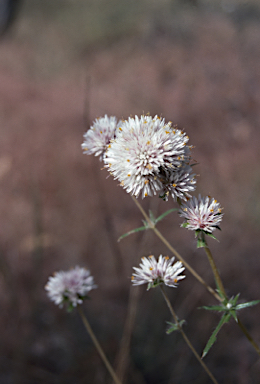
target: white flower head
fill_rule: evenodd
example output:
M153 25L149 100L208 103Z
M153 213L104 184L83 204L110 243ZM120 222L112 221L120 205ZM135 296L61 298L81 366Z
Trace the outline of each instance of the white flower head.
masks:
M180 166L185 157L185 147L189 139L184 133L176 128L172 127L170 122L166 124L164 119L157 116L154 117L142 115L140 118L136 116L125 121L118 127L115 139L111 141L104 157L105 165L113 176L120 181L120 185L129 193L137 197L142 193L142 197L155 194L162 189L162 183L158 177L158 173L162 170L175 169Z
M100 156L100 160L102 160L104 154L111 139L115 138L115 133L117 126L117 120L115 116L108 117L106 114L104 117L96 118L89 130L84 134L84 141L81 146L85 154L95 154L95 156Z
M140 268L134 267L133 268L135 272L132 276L132 281L133 285L149 284L147 289L149 289L163 283L168 286L173 287L177 287L178 281L185 278L185 275L180 275L185 269L180 261L174 263L175 258L173 256L171 259L167 256L160 255L158 260L158 262L152 254L151 256L142 258L142 262L140 264Z
M194 197L182 205L179 213L181 217L184 217L186 221L181 225L190 230L201 231L207 234L211 234L215 229L220 229L219 226L223 216L222 209L219 203L214 198L206 197L202 197L199 194L198 199Z
M87 297L88 292L97 287L94 283L93 275L91 277L89 270L76 266L75 268L68 271L60 271L54 274L55 275L50 277L45 287L48 297L57 305L63 307L64 302L68 304L68 308L71 309L79 304L82 304L84 299Z
M159 173L159 177L162 182L163 186L162 190L160 194L160 197L167 201L170 195L176 202L177 198L187 201L186 200L191 197L190 192L194 192L196 183L195 175L192 171L192 167L185 163L183 165L176 169L163 172Z

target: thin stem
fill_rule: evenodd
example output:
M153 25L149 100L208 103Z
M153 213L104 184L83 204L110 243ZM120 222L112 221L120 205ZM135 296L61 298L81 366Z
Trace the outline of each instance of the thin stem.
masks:
M206 246L204 249L207 255L211 268L213 272L216 283L217 286L224 296L226 299L227 297L227 296L220 276L215 262L211 252L206 242L205 240Z
M204 249L206 253L212 269L217 285L222 293L223 293L224 297L227 298L227 296L220 276L213 257L211 252L206 242L207 247L204 247ZM238 322L237 322L239 326L242 331L254 348L260 357L260 349L259 347L248 332L240 320L238 318Z
M201 284L220 302L223 302L223 298L220 297L200 276L182 257L174 248L165 238L155 226L140 204L135 197L131 196L133 200L149 225L149 226L160 239L166 246L183 264ZM238 324L242 331L245 335L260 357L260 349L239 319ZM211 261L213 260L215 266L214 268L220 278L217 281L220 289L226 298L226 295L222 281L220 277L213 258L210 252L211 257ZM210 251L208 248L204 248L206 252L206 249ZM215 279L216 277L214 273Z
M79 307L78 306L78 310L81 317L84 325L90 336L100 356L108 370L111 376L116 384L122 384L120 380L118 378L114 370L108 360L105 354L96 337L94 334L92 329L88 321L81 308Z
M200 275L189 265L175 249L165 238L152 222L140 204L137 199L132 196L133 201L134 201L138 208L141 212L149 225L149 226L160 239L166 246L183 264L200 283L205 286L205 287L218 301L222 302L223 300L215 291L212 287L210 287Z
M253 339L239 319L238 320L238 324L241 329L247 338L254 348L260 357L260 349L258 345L257 345Z
M201 359L199 355L194 348L189 339L183 330L180 324L177 316L170 302L168 297L165 292L161 284L160 287L163 296L169 309L179 330L188 346L193 353L196 358L207 373L211 379L215 384L218 384L217 380L215 378L204 362Z

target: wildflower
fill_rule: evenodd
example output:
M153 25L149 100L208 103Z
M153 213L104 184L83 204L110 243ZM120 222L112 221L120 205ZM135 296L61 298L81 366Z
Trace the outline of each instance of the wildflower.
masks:
M222 212L222 208L220 208L220 204L214 198L210 199L209 195L206 198L199 195L198 198L194 197L186 203L182 204L179 214L180 216L185 218L186 222L181 225L189 230L193 230L197 232L203 232L207 234L211 234L216 228L219 229L219 224L221 221L223 216Z
M158 176L161 171L174 170L178 168L185 159L185 147L189 139L184 132L172 127L170 122L166 124L164 119L157 116L154 117L141 115L141 117L130 118L126 121L122 122L121 126L117 129L116 137L111 142L104 157L104 161L111 174L120 181L120 185L137 198L142 191L142 197L155 194L164 187L162 182Z
M195 174L192 174L192 167L185 163L183 165L175 170L171 170L163 172L160 172L159 177L162 182L163 186L162 191L160 195L164 200L168 201L169 194L176 202L177 198L181 199L186 200L191 197L190 192L194 191L196 182L195 178Z
M76 266L75 268L68 271L60 271L54 274L54 276L50 277L45 287L48 297L57 305L63 307L64 302L68 304L68 308L71 309L79 304L82 304L83 300L87 297L88 292L97 287L94 283L94 279L90 274L89 270Z
M164 256L160 255L158 260L158 262L152 254L151 256L142 258L142 262L140 264L140 268L133 267L136 273L133 273L132 280L133 285L149 284L147 290L160 284L164 284L171 287L177 287L178 281L185 278L185 275L180 275L183 271L185 269L180 261L174 263L175 257L169 258L168 256Z
M84 141L81 146L85 154L95 154L95 156L99 156L102 161L105 150L106 152L107 147L110 142L110 140L114 138L117 125L117 119L113 116L109 117L106 115L103 117L95 119L94 123L90 128L84 135Z

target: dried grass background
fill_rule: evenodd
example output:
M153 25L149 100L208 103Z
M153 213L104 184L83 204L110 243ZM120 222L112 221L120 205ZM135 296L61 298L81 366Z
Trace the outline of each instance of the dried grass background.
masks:
M141 255L170 253L151 233L133 235L117 244L117 237L141 224L142 218L128 195L108 175L97 158L83 155L80 146L84 133L95 118L106 113L120 118L142 113L159 114L176 123L187 132L194 147L193 155L199 164L195 170L200 174L196 193L214 196L225 207L222 232L217 234L220 243L209 241L229 295L241 294L241 301L259 299L260 245L260 150L260 7L257 1L213 0L182 1L56 0L29 0L21 2L15 22L0 43L0 254L0 301L1 305L0 382L4 384L67 383L111 383L108 375L80 321L77 312L70 314L55 307L46 297L44 287L50 273L77 265L89 267L99 287L84 306L93 328L112 363L119 362L119 349L127 313L132 265L138 265ZM165 335L166 321L171 320L159 291L140 287L135 319L125 379L128 384L205 384L210 382L178 334ZM205 360L220 383L258 384L260 375L260 363L257 355L236 325L231 322L222 329L217 342ZM217 314L206 313L196 307L216 302L187 271L187 277L176 290L168 290L173 305L180 318L186 318L185 330L200 353L219 319ZM189 263L202 274L209 284L215 285L203 252L196 249L193 234L180 227L181 219L172 213L158 227ZM260 343L259 306L241 312L241 319L255 339ZM173 202L166 203L156 198L147 198L141 203L157 215L175 206Z

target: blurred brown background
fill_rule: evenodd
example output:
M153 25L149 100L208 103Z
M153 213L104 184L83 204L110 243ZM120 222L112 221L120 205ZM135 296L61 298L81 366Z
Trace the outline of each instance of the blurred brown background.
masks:
M142 255L171 254L150 232L135 234L117 243L117 237L141 224L142 217L128 195L108 175L97 158L83 155L80 146L84 133L95 118L106 113L120 118L142 113L159 114L179 125L188 133L197 165L198 180L197 193L214 196L224 207L223 231L216 234L220 242L209 241L229 295L241 294L241 301L259 299L260 245L260 164L260 3L256 0L157 0L26 0L6 3L16 8L5 8L1 0L0 83L0 218L0 306L1 310L0 367L0 384L111 383L108 374L83 327L77 312L68 314L49 301L43 288L48 278L54 271L79 265L89 267L99 287L83 307L111 362L124 372L126 384L205 384L210 382L178 333L165 335L166 322L172 320L158 290L145 291L145 286L131 290L131 313L136 313L129 350L125 331L132 266L137 265ZM232 322L223 328L205 361L220 383L259 384L260 364L258 356L237 326ZM185 329L199 354L221 316L196 309L203 305L215 304L214 300L187 271L187 277L177 289L167 290L179 318L186 319ZM214 282L203 250L197 250L193 234L179 227L182 221L177 214L170 214L158 227L182 255L213 286ZM260 343L259 315L260 306L241 311L241 319L254 338ZM156 198L146 198L141 204L157 215L175 206L172 201L166 203Z

